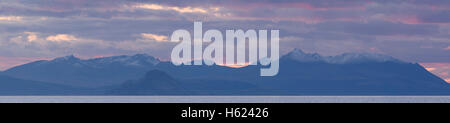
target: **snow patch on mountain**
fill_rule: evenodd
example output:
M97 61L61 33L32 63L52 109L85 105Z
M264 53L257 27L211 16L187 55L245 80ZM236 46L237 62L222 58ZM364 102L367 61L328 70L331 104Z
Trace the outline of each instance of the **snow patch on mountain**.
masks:
M56 63L69 64L76 67L88 66L91 67L99 67L107 65L113 65L111 64L130 66L142 66L155 65L161 62L160 61L160 60L154 57L150 56L146 54L138 54L131 56L125 55L119 56L115 56L99 58L90 59L84 60L72 55L56 58L50 61L40 61L39 65L40 64L54 64Z
M403 62L403 61L396 59L391 56L383 55L384 54L370 53L345 53L340 55L334 56L321 56L320 54L316 53L306 53L303 51L299 49L295 49L283 57L286 58L301 62L321 62L333 64L343 64L354 63L375 62Z
M137 54L133 56L121 55L123 56L116 56L100 58L86 60L97 64L109 64L118 63L131 66L136 66L151 65L155 65L161 62L160 61L160 60L151 56L144 54Z

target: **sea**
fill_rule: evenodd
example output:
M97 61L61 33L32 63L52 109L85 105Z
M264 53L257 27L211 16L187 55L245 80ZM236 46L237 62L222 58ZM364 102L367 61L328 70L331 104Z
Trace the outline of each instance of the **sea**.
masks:
M0 96L0 103L450 103L450 96Z

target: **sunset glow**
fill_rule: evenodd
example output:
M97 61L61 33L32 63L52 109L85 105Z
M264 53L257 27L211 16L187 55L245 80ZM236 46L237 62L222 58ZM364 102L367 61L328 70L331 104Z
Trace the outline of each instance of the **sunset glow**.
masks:
M449 83L450 83L450 74L449 76L450 70L450 63L419 63L423 66L429 71L436 75L437 76L441 77L441 78Z
M219 64L219 66L222 66L234 68L240 68L249 66L250 63L246 62L248 63L240 64Z

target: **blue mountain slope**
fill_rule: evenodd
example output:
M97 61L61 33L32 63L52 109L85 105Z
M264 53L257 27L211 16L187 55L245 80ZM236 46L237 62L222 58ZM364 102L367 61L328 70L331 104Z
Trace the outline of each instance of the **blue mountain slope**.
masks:
M23 79L49 82L59 84L84 87L98 87L121 83L127 80L137 78L144 75L145 72L152 69L155 64L159 63L159 60L150 56L142 54L131 56L117 56L93 59L84 60L71 56L62 57L49 61L39 61L15 67L4 72L2 74Z
M116 88L111 90L108 94L115 95L174 95L185 94L186 90L181 86L179 82L167 74L161 71L157 70L153 70L148 72L143 77L143 78L136 80L131 80L126 82L122 84Z
M318 54L311 54L297 49L280 58L279 75L272 77L259 77L261 66L249 66L241 68L233 68L221 66L175 66L169 62L161 62L147 55L119 56L86 60L82 60L72 56L60 58L50 61L39 61L16 67L3 73L18 78L52 82L67 85L91 87L110 86L114 89L96 89L110 95L450 95L450 88L448 83L424 69L420 64L404 62L386 55L367 53L349 53L336 56L322 56ZM55 90L55 94L60 93Z
M350 64L307 63L305 63L284 59L281 63L281 70L278 76L267 80L263 80L262 84L270 89L281 90L292 90L287 93L289 93L306 94L348 95L436 95L446 95L450 94L449 84L443 80L427 71L421 66L417 64L408 63L386 62L366 62Z
M425 70L424 68L417 64L393 62L364 62L352 64L336 64L309 62L301 62L290 59L282 59L282 64L279 75L272 77L258 77L258 67L247 67L239 69L217 66L208 67L202 66L183 66L177 67L167 63L162 63L156 67L159 69L163 69L172 75L177 75L177 79L174 79L167 74L154 74L151 72L147 73L146 77L137 81L132 81L127 83L120 87L128 90L115 90L115 94L131 94L126 91L135 90L143 91L141 90L153 91L158 90L159 86L170 84L170 87L178 87L170 90L170 95L450 95L450 91L449 84ZM146 84L129 84L134 82L141 83L149 82L158 84L154 85ZM155 95L154 93L150 94L140 93L136 95ZM172 78L170 79L159 79L162 78Z
M152 70L147 72L145 76L139 79L135 80L131 80L124 83L118 86L107 93L107 95L236 95L247 94L249 90L254 90L256 89L255 85L250 84L236 81L217 80L207 79L186 79L182 80L176 79L164 72L160 70Z
M68 95L87 94L89 93L91 94L98 93L94 90L87 89L81 88L77 88L68 86L53 84L43 82L33 81L18 79L6 76L0 76L0 95L5 96L16 96L37 95Z
M160 63L155 67L167 72L168 74L173 75L180 79L193 79L207 81L221 81L236 82L229 84L241 83L239 84L248 83L255 86L245 93L240 94L292 95L387 95L450 95L450 91L449 84L426 70L418 64L403 62L388 56L377 54L345 54L337 56L325 57L315 54L309 54L299 50L295 50L280 59L280 71L278 75L274 77L259 77L259 70L260 66L250 66L238 69L220 66L175 66L167 62ZM229 90L235 89L230 86Z

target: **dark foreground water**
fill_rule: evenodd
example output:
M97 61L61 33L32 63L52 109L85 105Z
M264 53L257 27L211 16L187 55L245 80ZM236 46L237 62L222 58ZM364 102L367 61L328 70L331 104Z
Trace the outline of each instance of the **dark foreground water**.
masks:
M450 96L0 96L0 103L69 103L450 103Z

